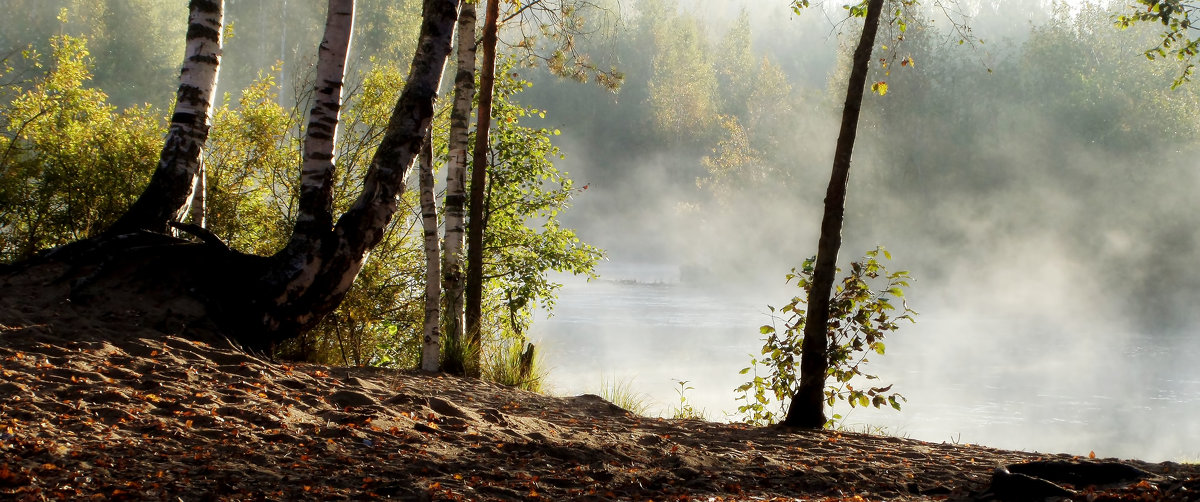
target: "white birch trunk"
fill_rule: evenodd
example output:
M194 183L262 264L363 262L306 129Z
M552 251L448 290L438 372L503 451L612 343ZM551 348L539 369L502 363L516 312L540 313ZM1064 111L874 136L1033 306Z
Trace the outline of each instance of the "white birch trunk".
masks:
M360 195L322 241L319 252L322 259L320 263L306 262L299 274L315 274L314 281L300 294L293 294L277 300L275 309L264 314L265 327L279 340L310 327L339 304L357 276L371 249L380 242L392 217L398 209L398 202L404 188L404 178L429 131L440 81L451 46L457 10L457 0L424 0L424 10L420 38L405 86L394 108L379 146L374 155L365 177Z
M158 165L149 184L135 203L108 231L113 234L144 230L165 233L169 222L183 219L194 185L194 179L200 169L201 153L209 132L212 97L217 82L222 46L223 0L191 0L189 4L189 25L186 37L186 47L175 108Z
M346 62L352 36L355 8L355 0L329 0L324 38L319 49L313 107L311 111L304 141L304 155L297 220L292 240L311 240L329 231L332 227L332 180L334 171L335 143L341 105Z
M281 268L278 273L284 278L286 286L277 301L282 303L301 295L311 286L321 268L325 257L320 251L321 243L333 228L333 189L335 142L341 105L346 62L352 36L355 7L355 0L328 0L327 17L323 40L319 47L314 99L304 140L297 217L289 243L277 256Z
M476 4L463 1L457 25L457 67L453 107L451 112L448 145L449 153L446 166L447 172L447 184L445 200L445 234L443 256L444 285L446 300L445 314L446 324L446 335L456 342L461 342L464 335L464 277L463 254L466 189L465 185L470 119L475 92L476 44Z
M421 368L426 371L436 372L440 369L441 349L440 310L440 279L438 223L436 202L434 192L434 175L432 165L432 138L427 134L418 160L420 191L426 261L425 315L423 328Z
M191 223L202 228L206 228L206 213L207 209L206 202L206 165L202 154L199 167L194 179L192 194L188 207L189 218Z

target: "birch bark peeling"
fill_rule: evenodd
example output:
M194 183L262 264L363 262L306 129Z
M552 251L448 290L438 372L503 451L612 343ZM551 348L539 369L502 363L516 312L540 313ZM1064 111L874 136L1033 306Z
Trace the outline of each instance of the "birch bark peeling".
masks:
M143 230L166 233L169 222L182 219L192 193L195 178L199 170L201 151L208 137L213 93L217 82L222 46L222 33L224 6L224 0L190 0L185 52L175 108L160 157L160 161L146 188L129 210L110 227L107 233L117 234Z
M883 0L870 0L860 40L854 54L838 141L835 150L831 176L824 202L824 210L814 271L813 285L810 290L803 337L800 384L789 406L788 414L782 425L807 428L823 428L827 420L824 412L825 396L824 392L829 364L828 349L828 328L830 299L836 272L836 262L840 247L849 171L869 65L882 9Z
M476 3L462 0L457 27L457 70L455 75L454 94L449 126L447 170L447 186L444 206L445 212L445 232L442 269L445 294L445 334L461 346L464 335L464 272L463 268L464 221L466 205L466 172L470 119L475 92L476 50ZM461 362L457 362L457 366L449 369L456 373L462 373Z

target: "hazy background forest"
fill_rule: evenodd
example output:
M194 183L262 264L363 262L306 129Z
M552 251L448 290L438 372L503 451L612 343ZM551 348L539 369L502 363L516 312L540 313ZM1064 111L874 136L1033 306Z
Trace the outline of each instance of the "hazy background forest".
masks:
M1156 26L1118 32L1109 6L1021 0L965 1L949 11L932 8L914 14L901 42L895 29L881 33L890 73L876 65L871 81L887 81L889 92L867 97L851 179L842 263L881 243L918 279L908 299L921 316L889 340L888 354L871 364L909 400L902 412L855 411L848 422L869 422L921 439L985 443L992 446L1159 459L1200 457L1200 373L1194 331L1200 319L1196 197L1199 97L1193 83L1169 90L1182 68L1170 61L1148 62L1141 52L1155 44ZM598 0L580 4L578 50L601 68L617 67L626 77L619 91L551 75L539 66L510 70L533 85L513 99L546 114L520 117L534 126L562 131L551 140L567 156L554 165L574 179L573 207L557 217L582 240L608 252L592 283L565 276L553 318L529 317L558 392L595 392L602 376L630 379L664 407L676 400L674 379L688 380L690 402L713 419L731 419L739 371L760 346L757 326L768 322L765 304L782 305L795 293L782 276L813 253L840 108L853 23L843 23L839 4L793 16L784 1ZM106 127L154 139L172 99L186 12L184 0L14 0L9 9L26 14L0 19L0 51L12 66L2 78L8 107L49 67L52 35L86 36L94 77L85 87L102 90L123 117ZM231 29L218 92L228 93L227 126L241 131L286 130L315 54L323 8L318 0L226 0ZM412 218L397 224L393 245L372 256L392 268L368 268L364 282L374 293L352 296L335 317L372 343L419 330L419 234ZM419 12L416 1L360 0L349 87L364 96L363 124L369 123L372 93L401 81ZM279 135L268 140L225 143L263 163L225 172L247 190L260 190L271 165L289 169L295 159ZM247 252L279 240L270 224L248 218L275 213L267 208L231 207L219 234ZM120 148L153 159L159 145L129 141ZM31 66L20 54L30 45L42 54L42 67ZM9 115L5 141L25 133ZM80 199L122 203L80 188ZM365 304L382 293L392 298L387 305ZM88 158L83 151L60 152L64 159ZM8 212L0 233L17 228ZM21 246L5 240L6 260ZM513 27L503 38L515 45L520 35ZM970 25L968 37L950 21Z

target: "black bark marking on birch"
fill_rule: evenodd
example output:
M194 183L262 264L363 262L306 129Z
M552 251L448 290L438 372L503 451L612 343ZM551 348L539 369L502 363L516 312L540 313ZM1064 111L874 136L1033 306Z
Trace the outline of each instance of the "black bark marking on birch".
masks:
M206 55L194 55L189 58L189 60L196 62L208 64L215 66L219 65L219 58L217 57Z
M185 112L177 112L171 117L171 122L173 123L194 124L197 120L197 115L193 113Z
M219 2L208 0L191 0L190 5L190 9L211 14L221 12L221 2Z
M177 93L177 102L187 103L196 106L205 106L209 102L205 98L206 92L202 89L186 84L181 84ZM202 121L193 119L189 124Z
M187 40L202 39L217 42L220 40L220 31L202 23L190 23L185 36Z

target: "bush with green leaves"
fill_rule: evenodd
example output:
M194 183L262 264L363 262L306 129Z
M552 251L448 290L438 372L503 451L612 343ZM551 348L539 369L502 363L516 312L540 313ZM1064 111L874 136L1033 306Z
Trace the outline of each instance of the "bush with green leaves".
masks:
M915 313L904 299L904 289L910 287L911 277L907 271L889 272L879 258L891 259L891 255L880 246L851 263L849 272L837 285L831 300L827 334L829 338L826 400L831 407L840 399L852 407L863 406L881 407L887 405L899 410L904 397L891 391L892 385L857 385L856 377L869 381L878 380L878 376L862 372L869 354L885 354L884 336L897 330L901 321L914 322ZM802 351L806 313L804 307L812 286L814 258L808 258L799 270L793 269L786 277L789 283L794 281L803 292L781 308L769 307L773 323L759 328L765 337L760 357L751 357L751 365L740 372L753 378L734 390L741 393L738 411L746 423L764 426L780 422L786 413L789 400L795 394L800 382L799 367ZM827 426L832 426L842 417L835 413ZM783 323L782 331L776 324Z
M163 114L146 106L117 111L103 91L87 86L92 77L92 65L85 39L60 35L51 40L52 55L44 72L28 81L19 81L0 88L4 100L0 112L0 261L14 261L30 257L34 252L97 234L118 218L139 194L157 163L166 126ZM40 55L31 51L24 54L27 65L43 69Z
M117 111L101 90L89 87L91 63L84 38L57 37L52 41L53 59L36 78L0 84L0 261L8 262L30 257L33 252L96 234L121 215L139 194L157 164L168 112L148 106ZM550 309L558 285L545 275L551 270L590 275L602 252L583 243L557 219L579 190L551 161L562 156L550 140L558 131L522 126L521 120L546 113L520 105L513 97L530 85L516 77L510 64L499 73L487 196L487 211L484 358L497 367L491 375L514 374L524 387L535 388L541 379L539 370L513 373L501 363L521 361L535 305ZM305 98L287 107L281 102L277 68L271 68L236 94L226 94L213 112L213 121L205 151L207 227L235 250L268 256L285 246L295 219ZM281 357L331 364L415 367L419 359L425 269L416 190L406 190L398 202L401 208L340 306L311 331L278 347ZM361 190L364 173L406 79L399 65L373 60L349 88L338 139L334 193L334 212L343 212ZM435 159L445 159L445 113L439 113L434 123ZM41 65L31 51L29 66Z

